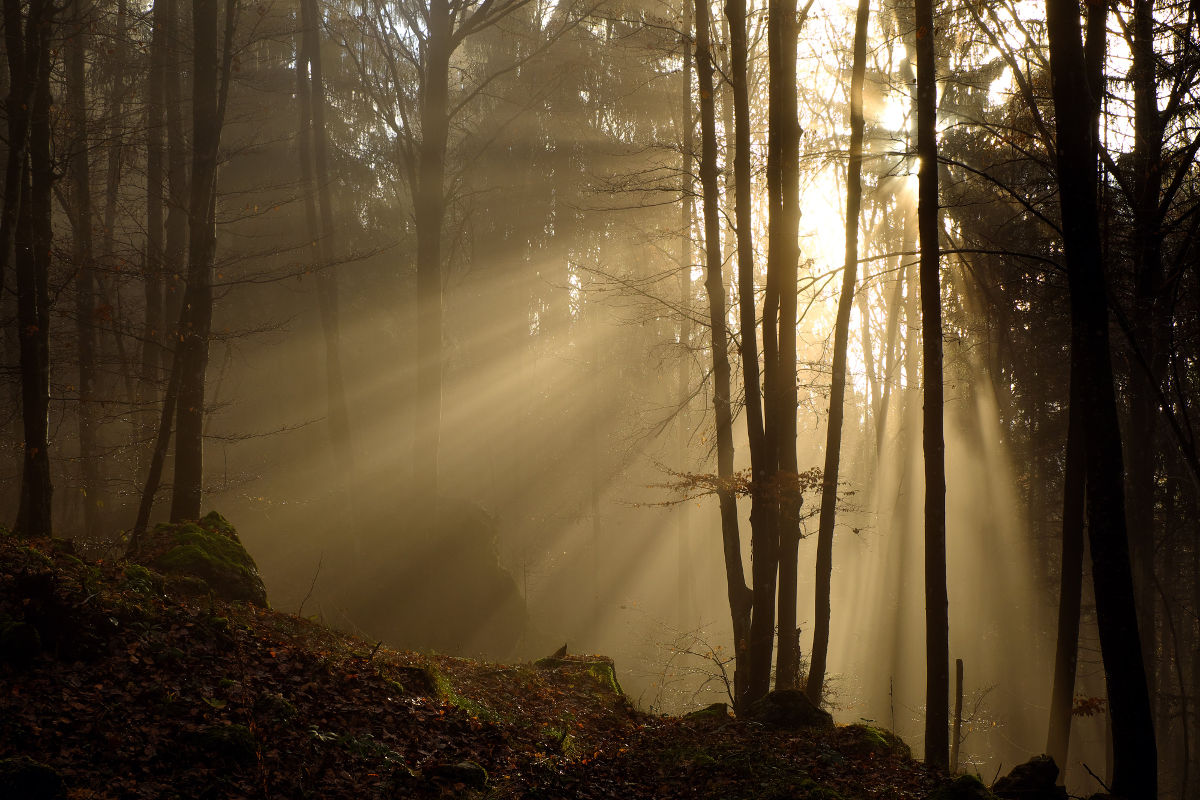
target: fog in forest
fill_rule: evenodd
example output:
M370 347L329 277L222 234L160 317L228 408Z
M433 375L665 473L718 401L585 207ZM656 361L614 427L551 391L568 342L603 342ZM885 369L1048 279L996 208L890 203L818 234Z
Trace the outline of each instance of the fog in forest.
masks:
M272 605L391 646L510 662L566 651L609 655L636 707L676 715L719 701L739 705L721 498L736 498L740 556L750 589L761 481L749 444L766 411L766 438L796 453L773 464L776 514L798 513L799 689L816 646L819 524L840 302L849 303L826 670L819 695L838 723L868 722L895 730L921 755L927 734L925 393L917 148L917 51L928 33L905 2L867 3L856 279L843 297L856 2L820 0L792 10L796 76L785 80L800 132L790 169L773 162L776 77L770 72L768 6L751 2L747 18L748 173L735 165L737 54L724 4L406 0L71 2L58 10L47 35L50 110L22 116L25 155L14 156L12 99L0 152L12 166L4 205L3 362L6 393L0 520L33 532L30 466L31 331L48 327L43 359L52 532L93 557L119 558L137 525L139 503L154 498L149 524L177 519L189 497L232 522L263 576ZM1046 749L1059 624L1069 414L1074 289L1059 167L1045 8L1031 3L937 4L934 13L940 276L950 719L954 719L955 660L963 662L956 768L987 780ZM1195 12L1184 3L1141 0L1108 16L1096 192L1111 358L1128 532L1121 527L1157 744L1159 796L1184 799L1196 790L1200 642L1196 448L1188 416L1199 378ZM1092 793L1113 770L1106 675L1089 549L1083 571L1066 781L1072 794ZM770 244L787 241L788 174L795 182L794 310ZM4 66L3 94L40 98L36 78L16 73ZM21 277L22 252L41 247L44 284ZM1145 151L1144 103L1157 103L1156 149ZM39 196L39 152L47 136L53 186ZM209 195L194 185L208 145L215 158ZM180 494L183 447L204 464ZM1089 525L1101 517L1098 479L1089 471ZM747 391L747 342L764 374ZM28 317L21 303L41 291L43 318ZM146 490L156 447L164 457L161 480ZM774 392L792 379L796 395L777 408ZM731 433L732 470L720 460Z

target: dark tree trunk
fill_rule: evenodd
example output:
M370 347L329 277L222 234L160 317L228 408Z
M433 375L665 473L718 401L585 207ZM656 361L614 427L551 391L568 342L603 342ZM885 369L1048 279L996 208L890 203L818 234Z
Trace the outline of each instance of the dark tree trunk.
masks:
M728 340L720 231L721 219L719 202L714 91L713 81L714 67L710 41L710 14L707 0L696 0L694 7L696 40L695 60L700 101L701 140L700 177L703 199L706 281L712 342L714 405L717 438L718 476L727 480L732 478L734 457L731 404L731 370L728 354ZM727 486L718 492L728 597L736 642L743 642L749 634L750 594L745 582L735 493ZM744 669L740 658L735 673L734 702L740 702Z
M1080 360L1082 418L1087 430L1087 514L1098 622L1112 722L1114 766L1112 793L1134 800L1151 800L1157 796L1156 744L1140 642L1128 548L1124 491L1124 469L1111 362L1107 297L1101 256L1096 189L1096 158L1098 133L1092 112L1094 89L1087 84L1078 5L1067 0L1046 0L1053 98L1057 125L1056 156L1074 337L1083 344L1071 357Z
M1047 751L1061 768L1060 777L1065 778L1069 745L1078 650L1078 642L1081 602L1085 496L1086 440L1080 408L1082 377L1079 373L1079 360L1072 358L1064 482L1060 590L1056 646ZM1074 340L1071 349L1073 353L1083 344Z
M165 67L164 99L167 137L166 156L168 197L163 264L164 302L164 325L174 325L180 319L186 282L185 277L185 258L190 228L187 153L188 149L183 120L182 89L183 58L171 44L181 41L178 5L180 0L159 0L163 5L163 38L167 63ZM178 347L181 338L176 335L171 338L170 348L163 351L162 371L168 371L170 367L167 361ZM156 25L159 20L156 12Z
M215 245L215 208L217 157L221 132L221 120L218 81L221 60L218 36L218 0L193 0L193 118L192 173L189 213L188 273L180 333L175 357L180 361L179 393L176 414L176 440L174 478L170 519L174 521L199 518L203 493L203 440L204 398L213 300L211 275ZM227 21L232 19L233 0L227 0ZM231 45L227 23L225 50L226 59Z
M826 670L829 636L833 533L835 523L846 378L846 367L850 317L857 275L859 220L862 194L861 177L864 128L863 97L869 0L859 0L856 15L849 110L851 134L847 172L847 203L843 279L835 327L832 378L816 559L814 640L806 691L813 703L820 702ZM864 335L864 347L870 346Z
M154 407L159 394L159 384L164 357L163 350L164 320L163 296L164 170L164 97L166 74L166 52L167 0L155 0L152 12L153 28L150 57L150 69L147 81L147 152L146 161L147 189L146 210L147 228L143 272L143 288L145 307L142 338L141 369L137 398L140 409L140 437L147 443L141 450L149 453L154 427Z
M766 462L764 444L764 424L760 378L754 270L751 146L749 100L746 0L728 0L725 12L729 23L731 52L731 75L735 142L733 160L740 337L740 348L749 449L751 458L753 487L765 486L772 472ZM743 633L734 637L735 654L737 658L735 680L739 690L735 698L736 706L743 708L749 698L751 616L754 597L742 578L736 588L729 582L731 611L734 615L734 629ZM771 523L773 512L769 499L762 491L753 491L751 520L753 532ZM739 549L737 565L741 573L741 557Z
M54 178L50 152L51 136L50 56L49 37L55 8L49 0L31 1L25 26L21 82L13 80L13 96L18 96L17 87L24 83L20 96L29 97L28 159L21 185L15 244L24 453L21 498L15 527L20 534L32 537L48 537L52 534L51 513L52 488L48 450L49 370L49 298L48 279L52 241L51 189ZM6 20L19 16L19 11L12 15L6 11Z
M315 167L316 195L319 206L319 230L314 223L310 228L313 240L318 243L316 281L325 350L327 414L335 461L343 491L356 485L350 425L341 361L338 284L334 265L334 225L328 157L328 136L325 121L326 100L324 86L318 25L319 13L315 0L300 0L306 56L304 60L311 76L308 85L309 97L307 119L311 124L310 144L312 155L311 173ZM305 106L305 98L301 97L301 107ZM307 151L302 143L302 153Z
M1159 296L1162 279L1162 213L1159 207L1163 181L1162 156L1164 131L1158 105L1154 42L1154 0L1135 0L1133 9L1132 72L1134 116L1134 136L1132 158L1134 274L1133 345L1139 349L1145 368L1131 358L1128 445L1129 454L1127 515L1143 652L1150 694L1154 694L1152 665L1155 658L1155 579L1153 566L1156 530L1155 514L1157 401L1158 387L1165 365L1159 340L1165 338Z
M66 59L72 140L70 170L73 193L73 243L72 258L75 271L75 312L76 316L78 405L77 414L85 532L95 542L101 535L100 511L104 504L99 484L95 397L95 283L93 255L91 192L84 60L88 39L84 0L72 0L72 30L66 49Z
M796 688L799 684L800 647L797 621L799 517L802 500L797 483L798 472L796 445L797 384L796 340L799 251L797 241L800 214L799 197L799 128L796 86L796 55L799 26L794 0L783 0L769 10L772 19L778 21L778 81L773 74L772 81L776 92L771 95L770 105L779 105L770 132L780 138L777 164L780 187L779 225L769 243L770 270L779 269L778 296L779 300L777 376L770 397L774 420L772 426L776 443L779 501L778 554L778 646L776 666L776 688Z
M1070 367L1068 422L1064 476L1059 610L1047 750L1060 767L1060 780L1066 781L1078 650L1084 544L1087 439L1081 412L1083 378L1080 359L1072 357ZM1085 51L1088 85L1096 88L1092 93L1091 126L1094 131L1098 125L1106 35L1107 5L1089 5ZM1072 326L1071 354L1077 353L1086 345L1078 338L1079 328Z
M942 354L937 147L936 134L936 84L934 50L933 0L916 0L917 119L917 152L919 157L918 224L920 243L920 293L922 322L923 446L925 465L925 563L927 696L926 701L925 762L935 769L948 770L949 730L948 710L949 694L948 608L946 577L946 534Z
M693 310L692 260L693 256L692 235L694 182L691 174L694 146L694 121L692 91L692 65L693 7L685 2L684 15L684 29L680 45L683 64L679 123L681 132L681 190L679 256L678 260L680 304L679 313L679 354L677 379L676 446L680 471L687 471L689 464L688 444L691 422L689 408L691 373L690 369L693 328L691 315ZM678 583L677 618L681 630L686 630L696 622L692 590L693 572L690 537L690 504L681 503L673 511L676 526ZM735 663L735 696L737 680Z

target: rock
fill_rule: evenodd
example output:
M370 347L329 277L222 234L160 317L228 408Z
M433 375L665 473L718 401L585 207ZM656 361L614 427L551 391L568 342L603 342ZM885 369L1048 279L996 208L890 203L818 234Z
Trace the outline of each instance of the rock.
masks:
M723 702L718 702L708 705L707 707L690 712L684 715L684 719L695 720L726 720L729 716L729 709L727 704Z
M67 796L65 786L59 773L52 768L25 756L0 760L0 797L28 800L64 800Z
M1042 754L1016 767L1007 775L996 780L991 789L992 793L1003 800L1066 800L1067 794L1064 787L1056 785L1059 769L1051 756Z
M766 696L752 703L747 714L748 719L776 727L792 729L809 727L826 728L834 728L834 723L830 714L812 703L803 691L794 689L773 690Z
M461 783L471 788L482 789L486 787L488 780L488 774L482 766L472 761L465 760L457 763L436 765L425 770L425 774L432 779L453 783Z
M991 794L978 778L972 775L960 775L953 780L940 786L928 796L926 800L995 800L995 796Z
M540 669L551 669L584 672L589 674L605 689L617 695L625 695L615 672L615 665L611 658L603 656L568 656L561 658L551 656L536 660L533 665Z
M132 560L163 573L167 578L166 589L185 593L196 587L190 586L186 592L174 578L202 579L217 597L224 600L246 602L263 607L268 607L266 590L255 563L240 542L235 529L215 510L198 521L159 525L144 537L137 553L131 555Z
M895 754L907 759L911 757L911 749L900 737L890 730L870 725L853 724L839 732L846 742L838 748L845 754L854 756Z

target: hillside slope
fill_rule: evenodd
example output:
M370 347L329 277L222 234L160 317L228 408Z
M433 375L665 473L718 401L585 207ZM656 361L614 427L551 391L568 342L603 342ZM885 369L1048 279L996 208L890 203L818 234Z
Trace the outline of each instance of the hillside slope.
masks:
M398 652L338 633L304 619L240 603L223 603L136 565L87 563L47 543L23 543L6 536L0 538L0 795L7 797L136 798L425 798L685 798L834 800L925 798L938 781L881 732L862 726L792 732L777 731L717 713L682 719L640 714L621 693L609 661L601 657L570 656L538 665L498 665L436 655Z

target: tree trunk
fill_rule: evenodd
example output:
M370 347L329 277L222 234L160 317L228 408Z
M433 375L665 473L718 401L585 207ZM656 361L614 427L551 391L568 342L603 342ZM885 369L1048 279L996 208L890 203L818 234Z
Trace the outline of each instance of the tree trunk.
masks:
M154 427L154 406L159 394L159 383L165 356L163 350L164 318L163 298L164 168L164 97L166 74L166 54L167 0L155 0L152 11L153 23L150 58L150 69L147 82L147 154L146 158L147 184L146 214L147 224L143 272L143 287L145 310L142 338L141 369L137 400L140 407L140 437L146 442L139 450L144 454L150 452Z
M75 271L75 298L78 400L77 415L85 532L90 540L98 540L101 534L100 510L103 505L99 483L95 404L95 279L94 275L89 152L84 61L88 36L84 0L72 0L72 30L66 46L67 88L72 134L70 170L73 193L73 241L72 258Z
M1085 495L1086 441L1081 412L1082 377L1079 373L1079 360L1072 357L1064 481L1061 571L1057 634L1047 750L1060 767L1060 779L1065 780L1068 754L1078 651L1078 641L1081 604ZM1082 342L1072 341L1072 353L1082 347Z
M22 83L28 81L20 95L31 98L28 128L28 163L23 170L15 242L24 455L21 496L16 525L17 532L28 537L48 537L52 534L51 511L52 488L48 450L49 367L49 297L48 280L52 241L52 220L51 191L54 178L50 149L51 142L50 49L48 39L53 25L54 5L48 0L32 0L24 30ZM15 16L18 20L16 30L20 32L19 11L11 15L6 11L6 23ZM14 96L19 83L13 80Z
M706 281L712 342L714 406L717 439L718 475L725 482L732 478L734 457L731 404L731 370L728 355L728 341L720 232L721 219L719 203L714 91L713 83L714 67L710 42L710 16L708 0L695 0L696 65L700 103L701 141L700 177L703 199ZM750 601L741 558L740 537L735 494L727 484L718 493L729 605L731 612L737 656L745 650L740 644L749 635ZM734 703L740 703L745 691L740 684L746 678L741 657L735 669Z
M180 335L175 357L180 361L179 395L176 413L176 457L170 518L172 522L199 518L203 493L203 437L204 397L213 301L211 273L215 246L215 203L217 157L221 132L218 95L219 45L217 32L218 10L217 0L193 0L193 127L191 187L189 209L188 273ZM235 0L225 0L230 11Z
M688 469L688 444L691 420L689 415L691 342L693 332L692 317L692 261L693 181L691 172L694 146L694 128L692 92L692 65L691 44L693 32L693 8L685 3L684 30L680 45L683 64L681 87L680 123L681 135L681 185L679 259L679 353L677 382L676 443L680 471ZM678 605L677 613L679 628L684 631L696 623L692 590L693 571L690 537L690 503L681 503L673 510L677 542Z
M772 472L766 463L758 345L753 238L753 199L749 99L746 0L728 0L724 11L729 22L734 126L733 170L735 189L735 226L736 230L740 339L740 348L748 440L752 469L752 487L765 486ZM734 584L730 582L730 604L734 617L736 668L735 682L739 688L734 700L739 709L744 708L749 699L751 616L754 597L742 578L737 587L737 603L735 603ZM752 495L751 531L759 531L772 523L773 511L766 493L755 490ZM738 572L742 572L740 548L737 555Z
M1072 356L1070 366L1067 437L1064 476L1059 610L1047 750L1060 767L1059 780L1065 783L1072 719L1072 711L1078 655L1078 640L1082 595L1083 540L1085 523L1087 438L1081 413L1083 375L1080 360ZM1107 6L1089 5L1085 52L1088 85L1092 87L1091 127L1094 131L1098 123L1107 28ZM1086 344L1078 338L1079 328L1072 326L1071 354L1079 353Z
M1096 159L1098 131L1092 111L1094 88L1087 84L1078 5L1067 0L1046 0L1053 99L1057 126L1056 157L1074 336L1084 345L1071 356L1080 360L1082 415L1087 431L1087 512L1098 622L1112 722L1114 765L1112 793L1134 800L1150 800L1157 796L1157 761L1155 739L1138 627L1126 531L1124 469L1110 353L1108 305L1100 246L1096 185Z
M356 485L352 441L341 360L338 285L334 266L334 225L328 157L329 144L325 118L326 105L318 25L319 13L315 0L301 0L301 7L307 64L311 77L308 87L310 94L311 145L320 221L319 235L315 225L310 229L319 246L316 281L325 350L327 412L330 435L340 482L345 493Z
M916 0L917 110L917 152L919 157L918 224L920 243L920 292L922 324L923 446L925 465L925 564L927 685L926 694L925 763L944 772L948 767L949 730L948 712L949 690L948 605L946 578L946 537L942 354L942 325L941 320L937 142L936 137L936 86L934 46L933 0Z
M806 691L813 703L820 702L826 670L829 635L833 535L834 531L846 378L846 367L850 317L854 296L858 258L858 234L862 192L861 177L864 128L863 97L869 0L859 0L856 15L849 111L851 134L847 172L847 204L843 277L835 328L832 378L816 559L814 640ZM869 346L864 336L864 347Z
M451 44L451 12L447 0L430 0L429 27L420 111L421 125L414 204L417 244L417 408L415 440L414 482L419 496L437 507L443 371L442 336L442 266L441 243L445 205L445 157L448 135L448 87Z

